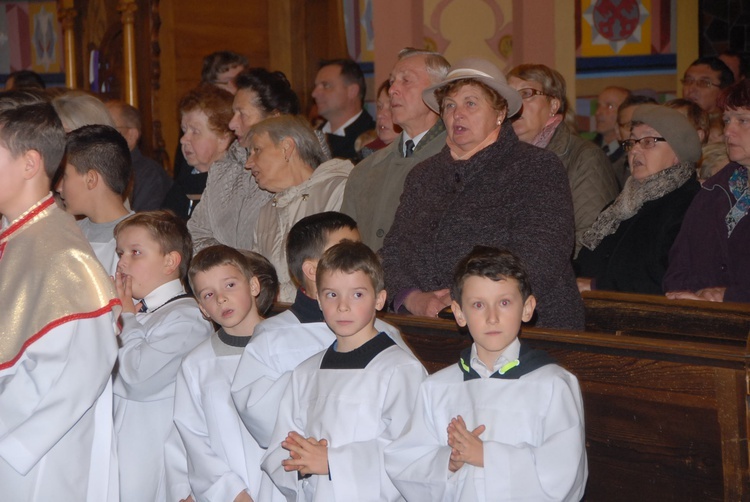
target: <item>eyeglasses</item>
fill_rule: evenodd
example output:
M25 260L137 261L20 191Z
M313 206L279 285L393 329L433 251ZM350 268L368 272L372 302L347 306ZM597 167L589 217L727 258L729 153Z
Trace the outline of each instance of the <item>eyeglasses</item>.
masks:
M529 99L533 97L533 96L540 95L544 96L548 95L541 91L535 89L529 88L523 88L518 90L518 92L520 95L522 99Z
M666 142L667 140L662 137L646 137L638 139L630 139L622 141L621 145L626 152L628 152L632 150L636 144L640 144L643 149L651 149L655 147L658 142Z
M720 84L716 84L708 80L703 79L697 80L690 78L684 78L679 81L685 86L692 86L694 85L700 88L706 89L713 86L720 87Z

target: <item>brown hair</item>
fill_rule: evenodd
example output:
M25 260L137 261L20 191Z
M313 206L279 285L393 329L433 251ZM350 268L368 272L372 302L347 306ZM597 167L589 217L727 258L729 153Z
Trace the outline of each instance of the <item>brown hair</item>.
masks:
M447 97L454 94L463 87L469 85L473 85L481 89L488 100L492 108L499 113L507 112L508 107L507 100L493 89L482 82L478 80L470 78L465 78L450 82L434 91L434 94L441 111L443 110L443 100Z
M384 289L384 273L378 256L364 243L344 240L325 251L318 264L316 274L316 287L320 288L322 281L322 277L326 274L338 271L349 274L360 271L366 274L370 279L376 294Z
M181 280L186 276L192 254L192 239L184 221L168 210L155 210L136 213L118 223L114 229L115 239L125 228L140 227L148 231L151 237L159 246L164 255L173 252L177 252L181 258L179 270Z
M227 91L208 84L202 84L197 87L186 94L180 101L178 109L181 116L189 112L198 110L203 112L208 117L208 125L210 129L220 136L231 135L232 131L229 128L229 123L233 116L232 106L233 102L233 95Z

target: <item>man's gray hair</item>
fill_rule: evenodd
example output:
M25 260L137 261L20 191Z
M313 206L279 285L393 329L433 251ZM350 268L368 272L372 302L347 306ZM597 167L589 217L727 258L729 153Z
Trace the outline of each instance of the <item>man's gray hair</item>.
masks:
M414 56L421 55L425 57L425 65L432 84L436 84L443 81L450 69L450 63L439 53L422 49L408 47L401 50L398 55L398 60L400 61Z

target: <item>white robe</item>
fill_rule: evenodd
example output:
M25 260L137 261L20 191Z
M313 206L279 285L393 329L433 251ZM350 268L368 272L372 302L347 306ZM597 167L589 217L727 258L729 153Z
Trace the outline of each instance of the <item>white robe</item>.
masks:
M396 345L384 349L363 369L320 369L325 350L306 361L293 371L290 383L279 406L278 420L272 435L271 444L263 460L262 466L289 501L300 500L333 502L402 500L385 472L383 458L383 448L401 434L413 409L419 386L427 374L419 361ZM286 472L281 464L282 460L289 458L289 452L280 446L290 431L295 431L306 437L327 440L330 476L316 474L299 481L297 471Z
M117 469L111 411L112 407L111 373L117 352L115 317L109 312L98 317L67 322L54 328L29 346L16 363L0 372L0 499L9 501L90 500L113 502L117 500Z
M88 217L77 221L79 227L91 245L96 256L102 264L109 275L114 277L119 259L116 252L116 242L113 231L115 226L121 221L135 213L129 212L128 214L114 221L108 223L100 224L93 223Z
M230 385L239 361L242 348L227 347L215 333L210 339L202 343L185 358L177 378L175 400L174 421L187 451L189 483L196 502L231 502L243 490L247 491L255 501L285 500L269 478L260 468L260 461L265 451L255 441L243 425L231 400ZM189 493L182 494L181 498L186 498Z
M292 372L300 363L330 346L335 340L335 336L325 322L300 323L292 311L288 310L262 322L258 325L240 360L231 388L232 398L239 414L248 430L262 447L267 448L277 418L278 408ZM410 353L410 348L406 345L397 329L384 321L376 319L374 328L380 332L385 332L400 346Z
M577 378L556 364L548 364L514 380L484 378L463 382L463 373L456 363L427 378L421 386L413 416L403 436L389 445L385 453L387 471L396 486L408 501L562 501L578 501L583 496L587 475L582 398ZM487 428L480 438L484 443L484 469L466 464L451 474L448 467L451 448L447 444L447 427L451 419L458 415L463 417L469 431L483 424Z
M115 425L118 441L121 502L144 502L165 500L166 494L164 447L173 425L173 417L175 382L182 358L210 335L213 328L203 317L193 298L182 298L157 307L183 289L173 281L160 287L145 298L149 306L157 309L153 312L122 315L123 329L120 336L122 343L118 359L119 365L114 384L115 404Z

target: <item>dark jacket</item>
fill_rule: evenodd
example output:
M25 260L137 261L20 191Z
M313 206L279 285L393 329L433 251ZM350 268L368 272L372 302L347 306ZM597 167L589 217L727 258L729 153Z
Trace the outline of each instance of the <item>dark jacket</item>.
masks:
M194 174L190 171L184 169L179 175L166 195L161 207L164 209L172 210L176 215L186 221L188 220L199 201L205 188L208 176L208 172L201 172Z
M723 301L750 302L750 214L743 217L737 224L730 237L724 219L736 200L728 187L729 180L734 171L742 166L735 163L730 163L715 175L706 180L687 211L681 230L675 241L669 256L669 268L664 279L664 291L695 291L709 287L726 287Z
M701 187L694 177L680 187L658 199L644 203L636 215L622 222L614 233L605 237L593 251L586 248L582 248L575 262L577 275L594 278L591 289L662 295L662 281L667 268L669 251L679 231L685 214L693 198Z
M131 152L134 182L133 183L132 201L131 207L135 212L154 210L159 208L165 196L172 184L172 180L162 167L162 166L152 159L143 155L137 145Z
M375 128L375 122L368 112L363 110L360 116L351 124L344 129L345 136L339 136L331 134L325 134L331 150L332 157L346 159L355 161L360 158L354 147L355 141L362 133Z
M502 127L497 141L478 152L468 160L453 160L448 148L414 167L407 177L394 222L381 250L389 298L410 288L433 291L451 286L454 265L478 244L507 248L523 260L530 275L533 293L537 298L537 326L570 329L584 329L583 304L577 289L570 259L574 240L573 206L565 170L554 153L520 142L507 121Z

